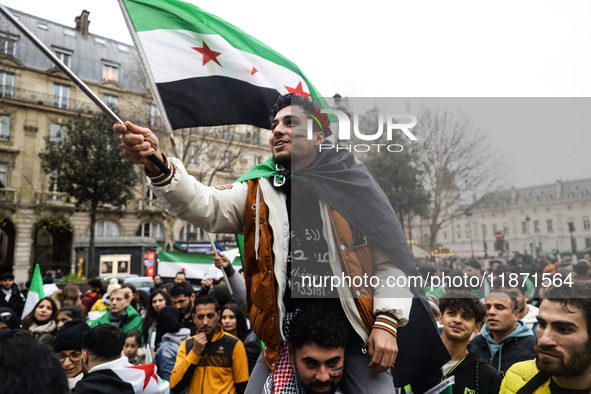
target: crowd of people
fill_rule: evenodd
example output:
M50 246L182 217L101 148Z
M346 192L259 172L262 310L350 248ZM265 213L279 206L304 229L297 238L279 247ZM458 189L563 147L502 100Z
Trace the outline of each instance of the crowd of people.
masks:
M233 296L223 298L205 286L196 292L180 273L177 280L164 283L156 276L157 285L150 290L149 303L142 303L137 290L114 281L105 286L97 280L90 281L88 293L64 298L63 292L41 299L22 321L14 310L6 306L0 308L0 392L97 393L207 393L244 392L262 348L247 318ZM453 394L515 392L527 384L532 393L538 389L569 393L588 392L591 383L591 285L586 275L575 275L572 286L548 287L529 299L527 287L490 287L481 295L481 288L444 288L427 296L444 345L451 357L441 368L441 381L454 377ZM349 328L344 313L329 302L320 301L300 307L286 327L288 362L266 376L262 393L346 393L341 386L346 358L345 348L354 334ZM1 277L4 304L11 300L13 288L11 273ZM103 315L93 321L87 321L88 306L98 302L107 307ZM52 380L51 388L26 391L31 379L41 382ZM463 272L477 274L484 269L473 260L465 262ZM490 264L499 273L509 269L503 264ZM9 357L12 351L29 354ZM95 297L94 303L81 301ZM61 363L61 370L50 363ZM151 377L147 384L141 378ZM277 381L284 385L278 391ZM230 269L231 276L240 274ZM53 376L37 376L51 372ZM190 319L182 318L188 312Z
M234 184L208 188L189 175L178 158L166 158L153 131L128 122L113 127L121 136L124 155L144 167L153 192L171 213L209 232L244 234L244 278L221 253L213 256L214 265L223 270L228 283L217 283L206 277L196 292L181 271L167 284L157 274L149 295L115 279L107 285L93 279L87 294L65 289L41 300L20 322L22 300L11 273L1 276L2 298L0 353L0 393L169 393L366 393L425 392L436 386L457 393L529 392L589 393L591 389L591 299L588 261L579 260L568 275L568 263L514 255L486 266L475 260L456 265L417 265L397 216L365 167L346 150L317 148L331 135L328 119L319 120L320 109L308 99L292 94L280 97L270 115L272 158L245 174ZM419 274L481 277L467 286L391 286L388 279ZM372 286L352 284L301 292L301 276L372 277ZM572 278L572 282L542 282L528 275L536 273ZM155 154L169 170L164 172L149 160ZM517 281L498 281L509 276Z
M154 276L154 287L147 293L117 279L112 279L106 284L96 278L88 282L89 291L82 295L78 285L70 284L38 301L31 311L21 319L25 298L14 283L14 276L9 273L1 274L0 281L2 288L0 314L0 340L19 344L27 339L53 351L63 368L62 374L67 380L67 391L59 391L61 386L47 388L47 392L106 393L124 392L129 377L123 368L152 364L156 383L149 392L148 386L132 392L160 393L169 392L167 381L176 382L173 373L181 345L187 340L205 330L232 339L242 352L236 356L242 364L240 379L244 385L261 351L260 341L252 331L246 316L245 295L236 297L242 303L241 307L229 292L228 284L205 280L197 292L187 280L184 272L179 272L173 280L164 283L159 275ZM236 286L236 291L244 293L244 277L232 268L228 258L218 253L214 261L227 275ZM210 304L213 315L204 324L200 311L203 303ZM3 364L0 368L0 379L16 371ZM9 389L24 394L23 386L18 384ZM116 376L103 377L110 370L115 372ZM229 379L228 387L241 382ZM229 350L227 340L221 344ZM219 338L208 337L215 342Z

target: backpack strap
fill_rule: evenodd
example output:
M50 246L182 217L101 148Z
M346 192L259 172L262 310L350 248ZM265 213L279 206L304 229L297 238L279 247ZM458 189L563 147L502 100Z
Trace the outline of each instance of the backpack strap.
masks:
M194 340L193 336L185 341L185 350L186 354L189 354L193 346Z
M179 394L184 392L189 386L193 376L195 370L198 365L191 364L180 381L173 387L170 387L170 391L174 394ZM190 338L185 341L186 347L186 354L189 354L193 346L194 338Z
M544 374L540 371L522 387L518 390L516 394L531 394L547 381L551 377Z

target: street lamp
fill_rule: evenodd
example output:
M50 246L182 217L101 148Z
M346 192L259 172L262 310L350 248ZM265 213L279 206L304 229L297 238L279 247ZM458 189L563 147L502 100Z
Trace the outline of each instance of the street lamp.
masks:
M472 212L468 211L464 214L468 217L469 223L469 233L471 252L471 257L474 258L474 253L472 239L471 226L471 222Z
M575 232L574 221L575 220L571 219L566 223L568 224L571 240L571 248L573 257L575 254L576 256L576 244L573 235L574 230Z
M533 260L533 240L531 235L531 231L530 224L531 219L528 214L527 216L526 214L525 222L526 220L526 225L528 230L528 234L530 247L530 255L532 258Z

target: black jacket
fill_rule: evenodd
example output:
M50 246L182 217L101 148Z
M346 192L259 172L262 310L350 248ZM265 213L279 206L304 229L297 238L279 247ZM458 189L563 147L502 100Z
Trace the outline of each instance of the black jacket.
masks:
M114 393L123 394L135 394L133 387L130 383L124 381L115 373L111 370L100 370L98 371L92 372L77 383L73 391L74 393L89 394L110 394Z
M21 296L17 285L13 283L12 288L12 294L7 303L5 299L5 295L3 291L0 291L0 307L8 307L12 309L19 318L22 314L25 302Z
M197 328L192 318L192 316L190 313L187 317L181 316L181 328L186 328L190 329L191 336L195 336L197 332Z
M445 377L454 376L455 382L452 388L454 394L463 394L467 392L494 394L499 393L501 378L494 367L484 360L478 357L475 353L469 352L469 354L454 367Z
M534 335L520 336L515 336L511 334L500 342L502 346L500 350L496 352L495 356L492 359L487 339L482 334L473 338L468 347L469 351L473 352L479 357L490 362L493 367L503 376L508 369L514 364L518 362L530 360L535 358L534 347L536 343L536 339Z

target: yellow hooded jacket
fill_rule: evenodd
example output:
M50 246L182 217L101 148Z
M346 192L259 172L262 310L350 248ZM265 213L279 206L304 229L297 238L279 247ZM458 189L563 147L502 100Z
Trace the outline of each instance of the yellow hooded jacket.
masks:
M536 375L539 371L535 364L535 360L531 360L527 361L519 362L509 368L501 384L501 387L499 393L504 394L515 393ZM550 378L534 391L534 394L545 394L550 393Z

